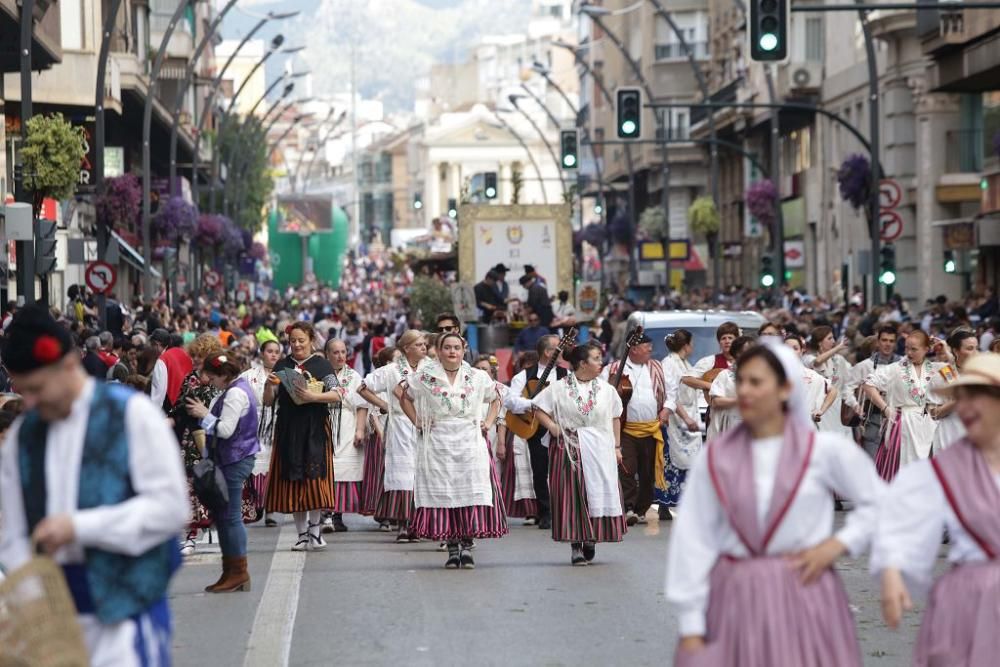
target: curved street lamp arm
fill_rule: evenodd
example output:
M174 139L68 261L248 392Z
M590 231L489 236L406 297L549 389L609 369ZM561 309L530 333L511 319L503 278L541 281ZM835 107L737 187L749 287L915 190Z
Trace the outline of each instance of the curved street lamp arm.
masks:
M493 114L503 128L507 130L518 142L533 165L542 194L544 204L548 204L547 192L545 188L545 182L538 164L523 138L520 134L513 129L513 127L504 120L496 110Z
M542 128L531 118L529 114L518 106L514 97L511 102L515 108L529 123L540 137L555 165L560 179L564 197L568 195L568 190L561 166L553 148L546 137Z

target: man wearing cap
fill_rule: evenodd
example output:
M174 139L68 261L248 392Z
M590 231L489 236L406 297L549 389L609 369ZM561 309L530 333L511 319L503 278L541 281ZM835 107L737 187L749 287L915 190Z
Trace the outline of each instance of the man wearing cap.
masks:
M178 346L171 346L171 337L168 331L161 328L153 331L149 338L153 348L159 355L152 373L150 396L153 402L168 413L177 401L184 380L194 367L191 358L183 348Z
M495 320L497 313L504 313L507 305L498 294L497 288L499 276L494 270L489 270L481 283L474 285L474 292L477 306L481 313L481 323L488 324Z
M632 348L624 362L623 377L628 377L632 386L632 395L628 401L621 432L622 462L619 468L619 474L628 525L646 522L645 516L652 504L654 485L665 489L664 466L664 441L660 427L667 423L665 379L661 364L651 358L653 348L651 338L643 334ZM612 383L617 376L620 363L616 361L605 368L602 377Z
M118 384L99 383L86 376L69 334L42 308L31 306L20 311L8 330L3 349L3 358L23 398L26 411L12 426L0 451L0 504L5 522L0 537L0 565L11 571L30 561L35 547L52 556L62 568L76 607L79 621L90 655L90 665L170 664L171 632L167 593L169 582L180 561L176 536L188 521L186 481L173 434L160 409L144 396Z
M520 285L527 290L528 294L526 304L539 318L542 326L550 328L554 316L549 295L544 283L541 283L536 275L527 273L519 279Z

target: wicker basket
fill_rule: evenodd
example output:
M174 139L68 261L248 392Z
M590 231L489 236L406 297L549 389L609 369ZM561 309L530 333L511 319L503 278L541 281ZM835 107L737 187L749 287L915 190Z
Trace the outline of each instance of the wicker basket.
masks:
M49 557L37 556L0 582L0 667L86 667L89 663L89 656L77 618L76 610L61 568Z

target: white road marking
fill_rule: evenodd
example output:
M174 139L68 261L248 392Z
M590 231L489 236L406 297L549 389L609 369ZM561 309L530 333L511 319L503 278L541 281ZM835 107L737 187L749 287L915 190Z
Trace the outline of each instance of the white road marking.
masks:
M300 586L306 556L306 552L294 552L290 549L298 537L294 524L287 524L282 527L269 570L266 584L255 617L245 656L244 667L284 667L288 665L292 638L299 599Z

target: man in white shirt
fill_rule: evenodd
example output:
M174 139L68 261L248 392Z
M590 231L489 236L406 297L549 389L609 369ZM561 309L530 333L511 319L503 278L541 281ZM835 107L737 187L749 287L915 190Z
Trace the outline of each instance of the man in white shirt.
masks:
M651 358L653 347L651 338L644 334L630 350L624 362L623 378L627 376L632 386L632 395L628 402L621 435L622 459L619 474L628 525L646 522L645 516L652 504L657 468L662 469L664 440L660 429L668 420L665 380L661 364ZM617 377L620 362L616 362L605 367L601 377L606 381L614 382Z
M178 346L171 347L171 335L164 329L158 328L150 335L150 341L153 348L159 355L152 372L150 388L150 397L154 404L161 407L165 412L169 412L178 398L183 381L193 367L192 360L184 349Z
M559 336L547 335L541 338L536 345L539 361L536 365L525 369L516 374L512 380L504 405L508 411L520 415L532 411L532 402L522 395L529 379L541 378L547 365L559 354ZM551 528L548 480L548 451L549 435L547 430L539 426L535 435L527 439L532 470L533 482L539 512L538 527L543 530ZM557 365L550 373L546 381L550 384L566 376L566 369Z

